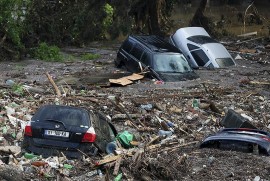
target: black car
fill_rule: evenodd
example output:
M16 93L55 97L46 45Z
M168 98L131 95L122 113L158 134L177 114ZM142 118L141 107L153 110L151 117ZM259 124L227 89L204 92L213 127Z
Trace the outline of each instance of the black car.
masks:
M105 153L107 143L113 141L117 132L113 126L102 113L95 113L92 111L88 111L83 108L55 105L45 105L38 109L38 110L29 122L25 128L24 137L22 148L26 151L41 155L45 157L56 155L61 155L62 151L67 157L76 158L80 157L83 153L89 155L95 155L99 150Z
M164 81L178 81L194 79L198 77L191 68L188 62L180 50L163 39L157 36L153 35L140 35L136 36L131 34L123 43L118 51L117 56L115 63L116 67L121 68L119 67L126 66L127 70L136 73L144 71L149 71L151 77Z

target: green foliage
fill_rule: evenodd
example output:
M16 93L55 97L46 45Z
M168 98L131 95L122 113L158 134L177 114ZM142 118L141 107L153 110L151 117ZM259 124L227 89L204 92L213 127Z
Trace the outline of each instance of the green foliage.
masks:
M11 58L20 58L20 53L24 50L24 46L22 42L22 37L25 32L25 18L26 10L30 2L29 0L0 0L0 50L0 54L5 54Z
M104 7L104 10L106 14L106 16L103 21L103 25L106 30L108 29L108 27L112 25L113 19L114 10L112 6L107 3L106 3Z
M45 43L40 43L38 48L36 49L34 53L34 57L42 60L49 61L61 61L63 60L63 56L60 53L60 49L56 46L50 46Z
M15 94L22 95L20 96L24 95L24 91L23 87L19 82L18 84L14 84L12 87L12 90Z
M100 55L98 54L87 53L81 56L82 61L83 60L91 60L95 59L100 58Z

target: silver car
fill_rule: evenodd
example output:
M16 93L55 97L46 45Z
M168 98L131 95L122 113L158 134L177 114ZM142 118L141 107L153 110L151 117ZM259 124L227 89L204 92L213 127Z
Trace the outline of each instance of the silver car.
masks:
M210 36L205 30L204 28L200 27L184 27L186 28L181 28L176 31L173 35L171 35L169 40L171 44L172 44L180 49L189 62L192 68L204 67L215 68L221 68L236 65L232 57L225 47L220 43L212 38Z

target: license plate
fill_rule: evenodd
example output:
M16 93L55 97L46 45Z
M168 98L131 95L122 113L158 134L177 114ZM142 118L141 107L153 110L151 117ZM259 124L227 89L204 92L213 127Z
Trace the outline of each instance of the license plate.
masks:
M69 132L62 131L52 130L45 130L45 135L52 136L65 137L69 137Z

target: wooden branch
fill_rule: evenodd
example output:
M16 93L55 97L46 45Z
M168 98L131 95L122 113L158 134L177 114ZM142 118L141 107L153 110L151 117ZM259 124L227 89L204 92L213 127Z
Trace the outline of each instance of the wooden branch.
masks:
M113 173L114 177L115 176L118 174L121 163L122 159L122 157L119 157L116 161Z
M52 78L47 71L46 73L45 73L48 79L54 88L56 93L58 97L61 97L61 93L59 89Z

